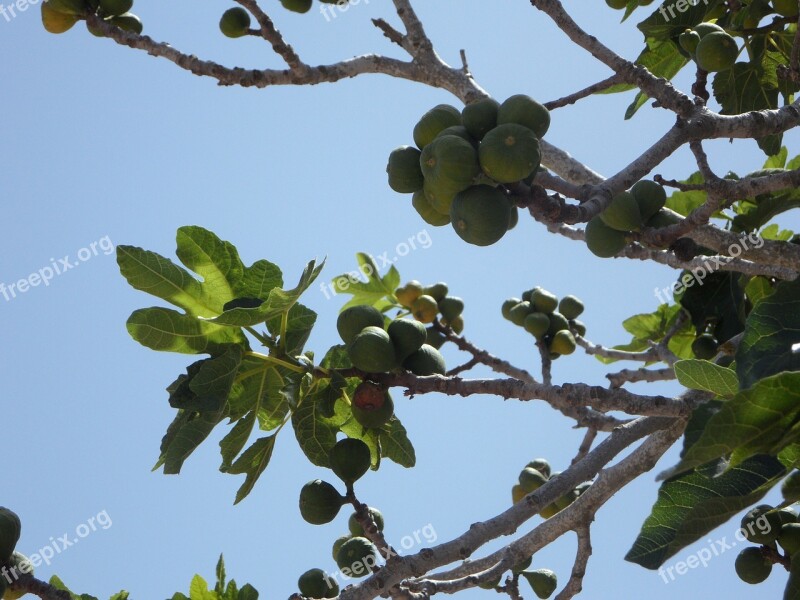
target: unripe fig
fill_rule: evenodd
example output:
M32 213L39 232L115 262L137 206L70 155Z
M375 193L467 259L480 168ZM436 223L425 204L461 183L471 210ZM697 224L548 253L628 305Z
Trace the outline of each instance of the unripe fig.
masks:
M751 584L757 584L762 582L767 579L772 569L772 562L765 557L760 548L756 547L748 547L741 551L735 561L735 569L737 574L742 581Z
M356 518L356 514L354 511L349 518L348 523L348 527L353 537L354 536L364 536L364 530ZM368 507L368 511L377 527L378 531L383 531L385 524L382 514L377 508L372 507Z
M299 502L300 511L303 519L312 524L324 524L333 520L337 515L343 503L344 499L332 485L321 480L317 479L304 485L301 490Z

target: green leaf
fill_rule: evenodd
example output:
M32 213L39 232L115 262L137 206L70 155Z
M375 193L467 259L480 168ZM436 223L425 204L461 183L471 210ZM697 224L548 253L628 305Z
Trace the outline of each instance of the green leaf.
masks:
M260 438L255 442L232 464L228 470L229 474L246 474L246 478L244 482L237 492L236 498L234 504L238 504L242 500L251 492L255 484L268 465L274 449L276 438L276 434L269 436Z
M256 411L252 410L246 414L243 418L239 419L230 431L220 442L222 461L220 468L220 472L229 472L231 466L235 458L243 449L252 432L256 418Z
M790 241L794 235L793 231L779 228L781 227L777 224L773 224L762 229L759 235L763 240L784 241Z
M746 285L745 292L747 297L753 305L759 304L759 302L773 293L774 289L770 281L765 277L757 276L751 278Z
M800 444L797 443L791 444L782 450L778 455L780 462L789 469L800 468Z
M208 586L205 580L199 575L195 575L190 585L190 600L218 600L218 595L214 592L208 590Z
M693 211L707 201L707 195L705 191L697 190L681 191L675 190L667 199L665 206L683 216L687 216ZM704 178L700 172L694 172L687 180L680 182L690 185L699 185L705 182Z
M719 458L734 454L730 465L735 466L748 457L758 454L776 454L800 436L796 434L787 440L785 436L800 419L800 373L782 373L759 381L752 387L740 392L732 399L724 403L718 412L711 417L699 440L686 453L676 470L680 472L694 468Z
M296 374L285 368L278 366L256 356L244 356L236 380L229 396L229 407L231 419L238 419L250 411L256 412L262 430L269 431L279 426L284 420L290 409L289 397L285 394L285 388Z
M245 584L239 592L237 600L258 600L259 594L254 587L249 584Z
M134 340L151 349L161 351L168 351L187 354L199 354L204 353L217 354L225 349L231 344L237 344L244 347L247 343L241 331L224 327L186 315L172 309L159 307L135 310L128 319L126 324L128 332Z
M230 345L225 352L214 358L206 359L196 362L187 369L187 375L181 375L175 383L168 390L170 394L169 404L174 408L202 412L221 412L225 406L238 369L242 359L242 350L239 346Z
M785 168L786 163L788 156L788 150L784 145L776 155L770 156L766 159L762 168L764 169L777 168Z
M760 379L782 371L800 371L800 354L792 353L792 346L800 341L800 279L791 282L781 282L775 288L774 293L758 302L748 316L744 334L737 350L736 359L738 375L742 389L752 386Z
M384 277L380 277L377 265L372 257L368 254L359 252L356 256L359 267L357 271L353 271L333 278L331 282L334 292L338 294L352 294L353 298L340 309L342 311L352 306L359 305L371 305L382 311L397 305L393 294L400 282L400 274L393 265ZM361 276L366 277L366 282L360 280Z
M637 59L636 63L645 67L655 76L670 80L690 61L680 53L676 44L670 40L664 41L649 39L646 41L647 47ZM647 102L648 96L642 92L638 92L634 100L625 112L624 119L629 119Z
M226 585L226 574L223 554L220 554L216 568L216 581L215 590L218 594L223 595Z
M298 302L289 309L286 322L287 323L285 340L282 340L282 347L284 352L291 356L301 354L314 326L317 317L317 313ZM277 337L281 331L283 315L275 317L267 322L267 327L271 334Z
M282 272L278 266L266 260L259 260L249 267L245 267L241 279L234 286L235 297L252 297L267 300L271 291L276 288L281 288L283 284Z
M381 428L380 433L380 440L383 456L406 468L414 467L416 463L415 451L412 444L408 438L406 430L396 416L393 416L388 423Z
M800 207L800 192L792 188L761 195L751 200L741 201L737 206L738 214L734 217L732 230L736 232L753 232L764 226L777 216L783 213ZM766 236L762 235L765 239L769 239L769 231ZM774 225L776 231L778 226Z
M313 260L308 263L296 287L290 290L283 290L279 288L274 288L270 291L267 300L258 308L234 308L223 312L209 321L217 324L238 327L249 327L266 322L288 312L317 277L324 266L324 261L319 265Z
M772 456L755 456L717 477L711 477L698 472L690 472L665 482L661 485L657 500L640 533L624 559L650 569L657 569L669 558L728 520L738 512L760 500L785 474L785 468Z
M176 238L177 246L176 254L183 263L202 278L202 287L206 304L212 307L216 313L221 312L224 304L237 296L233 291L243 275L244 267L236 249L230 242L223 241L213 233L201 227L195 226L185 226L178 229Z
M614 349L632 352L640 352L649 349L652 343L659 343L674 325L682 309L679 305L673 305L661 304L655 312L635 315L625 320L622 326L634 336L630 343L614 346ZM687 322L672 338L668 345L669 349L680 358L689 358L693 356L690 349L694 336ZM596 358L605 364L609 364L620 360L596 356Z
M750 62L745 63L739 62L730 69L720 72L715 75L712 87L714 96L721 106L720 114L731 115L736 115L747 112L778 108L778 84L777 77L774 71L766 70L761 64ZM780 153L782 135L778 134L757 140L760 146L768 156Z
M686 387L691 389L707 391L723 397L733 397L738 391L738 379L734 370L703 360L689 359L679 361L674 364L675 373L679 382Z
M217 314L215 308L206 304L208 298L204 298L200 282L187 271L161 255L132 246L120 245L116 247L117 262L121 273L132 287L165 300L183 309L190 315L211 316Z
M317 380L302 389L300 403L297 409L292 413L292 422L297 440L302 450L312 464L323 467L329 467L329 452L336 442L336 435L346 418L340 414L336 414L332 417L326 417L325 402L325 391L330 382L323 380Z
M222 419L221 414L207 413L191 413L180 410L162 443L162 454L157 467L162 463L164 468L164 474L178 474L186 460L191 454L208 436L213 429Z

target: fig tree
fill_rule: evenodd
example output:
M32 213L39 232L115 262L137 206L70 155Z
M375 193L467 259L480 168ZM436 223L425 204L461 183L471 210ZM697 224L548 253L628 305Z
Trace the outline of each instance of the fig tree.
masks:
M394 347L388 333L382 327L374 326L368 326L359 333L347 347L347 351L353 366L367 373L381 373L389 371L397 366L397 362Z
M530 567L532 562L532 556L529 556L513 567L512 570L513 573L518 574Z
M491 129L497 126L497 117L500 104L492 98L483 98L483 99L467 104L462 111L461 115L463 124L472 137L480 141Z
M585 239L587 246L592 253L601 258L609 258L614 256L624 249L626 244L625 234L606 225L600 217L595 217L588 222L585 228Z
M457 297L448 296L438 302L438 309L444 319L451 321L463 313L464 303L462 299Z
M521 573L530 585L537 597L544 600L550 597L557 587L557 576L552 570L546 569L539 569L532 571L525 571Z
M772 569L772 562L766 558L759 547L748 547L740 552L735 561L735 569L737 574L742 581L751 584L757 584L762 582L767 579Z
M348 308L341 312L337 319L337 330L341 338L345 344L350 344L358 334L362 332L366 327L373 326L382 328L384 323L384 318L381 312L374 307L369 305L356 305Z
M8 570L12 572L25 573L30 575L34 575L34 567L30 560L24 555L18 552L14 552L8 562ZM7 589L2 597L2 600L17 600L28 593L20 589ZM4 584L8 583L6 576L0 576ZM7 588L12 587L8 584Z
M426 294L423 294L416 299L412 304L411 308L412 314L417 321L427 324L431 323L435 320L438 313L438 303L433 297Z
M614 196L609 206L601 213L600 217L606 225L618 231L624 232L638 230L642 224L642 219L636 199L630 192L623 192Z
M395 319L389 326L387 330L394 346L396 358L401 362L411 354L419 349L427 341L427 331L423 324L416 320L402 319Z
M337 556L336 562L339 568L343 570L348 569L349 576L358 577L363 577L371 573L371 567L377 564L378 556L377 548L367 538L361 537L354 537L342 544Z
M365 532L358 520L356 516L356 512L353 512L350 516L348 522L348 527L352 536L356 537L359 536L364 536ZM384 529L385 523L381 512L376 508L372 507L368 507L368 511L378 530L382 532Z
M371 463L371 455L370 450L366 443L361 440L353 438L346 438L337 442L329 452L329 460L331 468L336 475L345 483L351 484L358 480L369 470Z
M519 181L527 177L539 167L541 160L541 153L539 140L533 131L525 126L514 123L505 123L498 126L486 134L479 147L478 154L480 166L484 173L496 181L502 183L511 183ZM505 221L507 231L508 217Z
M419 376L424 376L438 374L443 375L447 372L444 358L438 350L427 344L423 344L421 348L407 357L403 363L404 368Z
M327 575L322 569L314 568L307 571L300 576L298 580L298 588L302 596L315 599L334 598L339 595L339 587L335 580Z
M518 94L510 97L503 102L498 109L497 120L498 125L509 123L515 123L526 127L532 130L538 138L543 138L550 126L550 115L547 108L529 96L522 94Z
M247 35L251 22L250 14L243 7L234 7L225 11L220 19L219 26L221 32L226 36L230 38L237 38Z
M409 146L401 146L390 153L386 169L390 188L399 193L411 193L416 192L422 189L424 181L423 175L420 166L420 160L421 152L416 148Z
M389 393L385 391L383 401L380 405L366 406L363 408L354 402L351 406L351 411L355 419L359 424L368 429L373 428L379 428L390 420L394 413L394 406L393 401Z
M496 243L507 233L511 204L502 191L490 186L482 184L470 187L458 193L453 200L450 211L451 224L458 235L466 242L479 246L486 246Z
M344 499L332 485L317 478L304 485L300 492L299 503L301 515L308 523L319 525L331 522L337 515L343 503Z
M415 126L413 132L413 136L415 143L419 149L424 149L424 147L431 143L441 131L448 127L461 124L461 114L455 107L445 104L440 104L426 112Z

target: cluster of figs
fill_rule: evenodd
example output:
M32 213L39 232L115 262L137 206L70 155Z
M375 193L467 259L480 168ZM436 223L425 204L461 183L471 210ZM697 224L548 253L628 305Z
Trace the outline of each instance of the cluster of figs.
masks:
M555 359L562 355L572 354L576 348L575 333L584 337L586 330L585 325L576 318L584 312L584 303L574 295L565 296L559 300L558 296L539 286L537 286L522 293L522 298L509 298L503 304L501 310L503 317L524 329L546 348L551 359Z
M502 103L487 97L468 104L461 110L446 104L437 105L423 115L412 131L415 146L406 145L393 150L388 158L387 171L390 188L398 192L412 194L412 206L427 223L437 227L451 224L458 235L469 244L487 246L499 241L508 230L514 227L518 219L517 208L510 200L505 186L523 181L530 184L541 162L540 140L550 127L550 116L547 108L529 96L519 94L510 97Z
M368 575L378 559L378 549L366 536L357 511L351 514L348 523L349 534L337 538L333 546L333 557L343 574L348 577L362 577ZM299 504L301 516L309 523L316 525L328 524L335 519L343 506L349 502L348 496L341 494L334 485L316 478L304 485L300 491ZM338 441L329 451L329 466L350 491L354 483L364 475L371 466L371 451L363 440L348 437ZM336 597L339 593L338 583L321 568L312 568L301 575L298 581L299 592L305 597L319 599ZM380 510L366 506L366 511L379 532L383 532L384 520Z
M60 34L70 30L79 20L86 20L89 15L95 15L104 21L125 31L141 34L143 30L143 26L139 17L129 11L133 8L133 0L45 0L41 5L41 18L45 30L54 34ZM87 28L94 36L103 37L104 33L90 24L87 19Z
M750 509L741 520L740 529L741 537L754 544L743 549L738 555L735 561L735 571L741 580L750 584L757 584L766 580L771 573L777 556L781 556L778 549L783 551L782 557L792 562L800 559L800 517L796 511L788 507L775 507L762 503ZM782 482L781 491L786 504L800 501L800 471L795 470Z

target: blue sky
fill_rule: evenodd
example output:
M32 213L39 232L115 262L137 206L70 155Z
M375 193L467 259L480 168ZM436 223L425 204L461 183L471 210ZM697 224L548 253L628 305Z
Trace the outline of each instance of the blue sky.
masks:
M452 293L465 299L466 336L479 345L534 370L532 339L500 317L501 301L535 285L584 299L589 339L608 345L628 341L619 323L629 315L655 309L654 289L667 287L677 275L664 266L592 257L581 244L554 237L528 218L494 247L468 247L448 228L432 228L420 220L406 198L387 188L384 167L390 149L410 142L415 120L433 104L456 101L443 92L377 75L314 88L226 89L182 71L170 63L89 35L81 24L61 37L44 32L35 6L8 21L0 17L0 78L3 82L0 186L6 207L0 228L0 281L9 284L67 256L79 266L0 304L4 475L2 502L24 519L20 550L29 554L66 534L101 524L38 571L44 579L57 572L73 589L103 598L124 587L137 599L163 598L187 587L195 571L210 578L219 552L225 552L229 575L258 588L266 599L289 597L300 573L313 566L333 570L329 546L346 528L347 513L323 528L306 524L299 515L296 496L305 481L333 476L305 461L290 434L280 437L271 465L247 501L231 506L241 479L218 473L220 430L192 456L179 477L150 472L165 428L173 416L164 389L192 359L149 351L128 338L124 323L131 311L155 302L128 287L119 274L109 244L134 244L174 257L174 230L183 225L203 225L236 244L247 263L265 257L281 266L290 284L309 259L327 257L324 281L353 268L356 251L395 256L398 244L414 237L431 241L395 262L404 280L447 281ZM409 471L388 462L356 488L364 500L384 511L388 539L396 543L429 525L441 542L506 508L519 470L533 457L546 456L558 471L569 465L583 434L541 402L521 403L490 397L419 396L410 401L395 393L397 411L417 449L418 467ZM454 64L462 47L480 84L499 99L525 92L545 102L606 77L609 71L567 41L551 22L523 0L489 2L441 0L417 5L442 58ZM756 589L738 581L733 573L734 549L667 584L656 574L622 561L657 494L652 472L619 493L598 513L585 598L629 597L702 598L714 593L736 598L778 596L786 577L778 572ZM621 120L631 94L600 97L554 112L548 139L609 176L627 164L673 123L672 115L646 106L632 121ZM139 2L134 7L149 35L189 53L242 67L281 67L259 40L225 38L216 30L220 14L232 4L214 1ZM370 23L372 16L392 17L386 2L364 1L334 18L286 13L275 0L263 0L288 38L308 63L329 62L368 52L399 55ZM638 54L642 35L601 2L567 1L577 21L628 58ZM302 301L320 314L309 347L320 355L339 340L333 323L343 300L313 287ZM744 173L759 168L765 159L752 141L708 143L714 169ZM555 364L555 380L605 383L605 371L596 360L576 354ZM536 555L534 566L553 568L566 582L575 543L570 536ZM657 170L668 178L682 178L693 170L688 151L681 150ZM731 522L709 536L731 540L736 526ZM792 155L800 151L796 133L785 136ZM684 559L708 543L700 542L673 559ZM486 597L487 591L462 593L464 600ZM448 349L450 366L465 359ZM673 450L656 470L675 462Z

